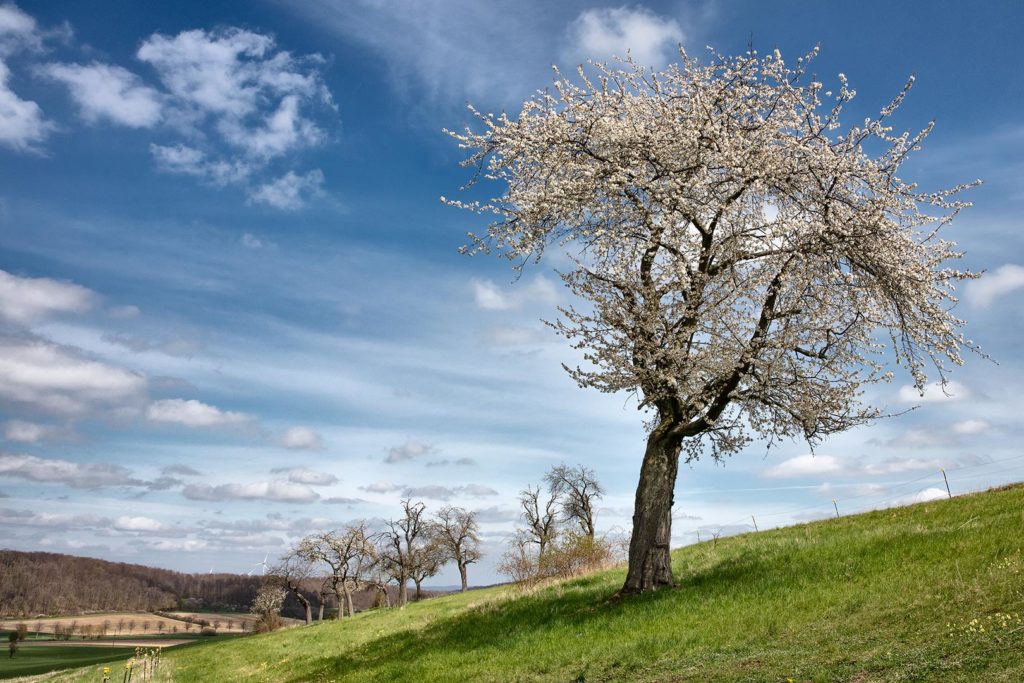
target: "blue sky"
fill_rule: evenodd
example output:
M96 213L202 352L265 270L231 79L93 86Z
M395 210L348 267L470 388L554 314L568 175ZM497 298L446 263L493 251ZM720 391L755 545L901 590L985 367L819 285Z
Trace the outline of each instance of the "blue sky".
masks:
M304 3L0 3L0 518L0 547L76 553L187 570L245 571L305 533L355 519L392 517L403 494L481 510L488 557L470 577L475 583L495 580L492 565L515 522L515 494L557 462L587 463L608 489L598 521L603 530L627 529L644 438L641 417L629 398L579 390L560 368L577 357L539 322L569 300L554 272L559 258L529 267L516 283L506 261L456 252L478 220L439 204L468 180L457 148L440 130L465 125L467 100L486 111L512 110L551 79L551 67L625 52L658 67L672 60L679 42L696 55L708 44L725 53L778 47L790 61L821 44L814 72L827 84L843 71L858 92L847 123L883 107L913 72L918 78L897 122L916 131L934 117L938 128L905 172L928 189L984 179L948 235L963 246L966 266L986 273L961 291L968 332L997 362L971 356L948 390L916 395L905 375L869 391L869 399L905 415L831 438L810 457L806 444L754 445L722 465L700 461L680 471L675 542L710 533L785 524L841 511L849 512L936 496L944 466L956 493L1023 478L1024 456L1019 449L1024 318L1024 86L1016 44L1024 10L1019 2L963 3L779 3L389 2L318 0Z

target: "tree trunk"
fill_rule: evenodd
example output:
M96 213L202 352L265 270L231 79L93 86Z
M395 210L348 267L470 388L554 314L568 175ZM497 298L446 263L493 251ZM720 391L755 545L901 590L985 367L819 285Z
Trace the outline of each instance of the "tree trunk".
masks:
M404 607L408 601L408 590L407 585L408 577L402 576L399 581L399 592L398 601L400 607Z
M671 514L681 443L679 438L664 435L671 425L664 421L649 436L636 493L632 533L630 542L627 579L620 592L624 594L636 594L675 584L672 575L670 550L671 534Z
M338 602L338 618L344 617L345 613L345 589L341 588L334 592L334 597Z
M351 596L349 588L346 585L341 592L343 593L338 596L339 600L339 618L345 615L346 607L348 608L348 616L354 616L351 608L352 604Z
M459 564L459 568L461 581L461 592L465 592L468 590L467 569L467 564Z
M354 616L353 591L347 589L346 594L348 613L350 617Z
M414 599L417 602L421 600L422 594L421 586L422 580L414 579L415 586L415 590Z
M320 595L320 599L319 606L318 621L323 621L324 616L325 604L325 596Z
M297 588L293 592L298 600L304 607L305 619L306 626L312 623L312 610L310 601L301 594Z

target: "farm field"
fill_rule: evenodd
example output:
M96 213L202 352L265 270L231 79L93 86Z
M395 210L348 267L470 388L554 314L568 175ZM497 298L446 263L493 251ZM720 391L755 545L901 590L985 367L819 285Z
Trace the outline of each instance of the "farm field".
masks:
M34 619L7 619L0 621L0 630L13 630L19 622L26 624L30 632L53 634L58 626L69 627L74 622L76 629L85 627L98 634L105 629L107 635L134 636L149 634L172 633L176 629L184 633L184 622L177 619L169 619L149 613L139 612L119 612ZM80 635L80 631L75 632Z
M673 552L678 588L623 601L609 600L624 579L624 570L614 569L524 592L512 587L498 587L432 599L397 610L369 611L345 620L168 651L165 657L178 683L349 681L775 681L936 681L1016 683L1024 677L1024 485L999 490L705 542ZM94 666L36 680L71 683L95 681Z
M39 644L27 644L23 643L14 658L9 658L5 651L0 659L0 679L6 679L50 672L54 670L88 666L92 667L112 662L122 662L134 654L134 646L116 647L86 643L68 645L63 643L43 646Z

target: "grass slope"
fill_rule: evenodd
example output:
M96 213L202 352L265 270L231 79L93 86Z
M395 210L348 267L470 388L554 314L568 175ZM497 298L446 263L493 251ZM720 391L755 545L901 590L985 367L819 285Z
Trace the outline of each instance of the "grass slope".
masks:
M88 646L40 646L24 645L19 648L14 658L9 658L4 640L4 650L0 656L0 678L7 678L37 674L63 668L89 666L111 662L118 663L133 655L134 647ZM90 679L97 680L98 676Z
M1018 618L995 615L1024 612L1024 487L1018 487L735 537L684 548L673 553L679 588L618 602L606 601L625 578L621 568L553 585L525 595L506 587L429 600L400 610L369 611L352 619L167 653L178 683L230 681L751 681L1024 681L1024 628ZM84 671L61 680L92 680Z

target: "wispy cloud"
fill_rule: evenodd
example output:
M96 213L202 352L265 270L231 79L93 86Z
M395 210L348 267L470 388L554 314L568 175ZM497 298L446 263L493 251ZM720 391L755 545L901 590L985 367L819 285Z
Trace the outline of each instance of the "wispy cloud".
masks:
M408 461L416 459L431 453L435 450L433 446L411 439L398 446L390 448L387 455L384 459L384 463L389 464L394 464Z
M294 467L290 468L275 468L271 470L271 474L286 474L288 481L307 485L324 486L335 484L339 481L338 477L332 474L318 471L303 467Z
M42 458L30 455L0 453L0 476L14 477L41 483L57 483L80 489L90 489L113 486L139 486L145 483L132 475L132 471L123 466L109 463L80 463L54 458Z
M319 433L308 427L300 426L296 426L288 429L280 440L280 444L286 448L296 450L321 450L323 447L323 440Z
M964 288L967 301L973 306L979 308L988 308L999 299L1024 287L1024 267L1013 264L1005 264L990 272L983 274L979 279L969 281Z
M320 495L307 485L283 480L212 485L189 484L182 489L182 495L187 499L214 502L232 500L262 500L286 503L311 503L319 499Z
M146 418L152 422L178 424L190 427L212 427L244 424L251 421L252 417L244 413L222 410L214 406L192 399L166 399L152 402L146 409Z

